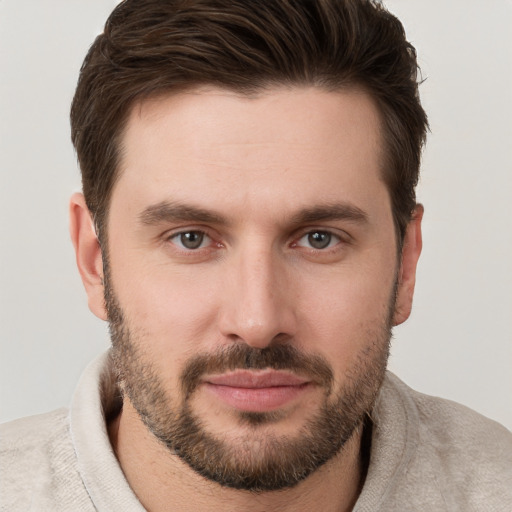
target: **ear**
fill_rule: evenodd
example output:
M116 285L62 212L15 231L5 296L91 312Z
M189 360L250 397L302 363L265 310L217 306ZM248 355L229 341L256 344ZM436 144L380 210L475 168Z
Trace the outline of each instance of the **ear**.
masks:
M90 310L98 317L103 320L107 320L107 315L104 300L103 271L103 265L101 249L90 212L85 202L83 194L79 193L74 193L70 200L70 233L75 252L78 269L88 297L88 302Z
M416 275L416 270L422 247L422 240L421 225L424 209L422 205L418 204L415 209L412 218L407 227L403 243L401 263L399 270L397 296L393 321L393 325L398 325L406 321L410 315L412 306Z

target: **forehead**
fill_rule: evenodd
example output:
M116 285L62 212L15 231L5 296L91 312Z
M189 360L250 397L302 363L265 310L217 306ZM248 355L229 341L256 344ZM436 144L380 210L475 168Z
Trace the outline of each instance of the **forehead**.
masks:
M245 203L246 207L267 204L282 211L292 209L297 201L330 203L348 199L355 194L361 200L370 201L372 195L386 193L381 177L382 147L378 109L368 95L357 89L329 92L314 88L298 88L269 90L252 97L243 96L223 89L203 88L147 100L135 105L131 111L122 141L123 148L119 179L113 191L113 203L124 200L141 206L166 200L207 203L207 207L216 207L220 200L224 209Z

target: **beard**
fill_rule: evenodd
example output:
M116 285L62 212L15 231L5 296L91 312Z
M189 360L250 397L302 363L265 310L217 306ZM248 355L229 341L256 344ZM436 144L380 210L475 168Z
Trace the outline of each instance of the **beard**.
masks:
M344 384L335 386L333 371L324 357L304 353L295 348L288 340L278 337L263 349L254 348L240 342L210 353L199 354L190 358L179 375L180 391L169 397L161 378L144 351L145 337L130 328L109 279L108 264L105 264L105 298L112 344L112 360L123 397L128 398L149 431L173 454L177 456L198 474L223 486L255 492L273 491L295 486L339 453L370 414L385 375L391 337L391 322L395 299L394 293L388 308L388 316L378 328L366 333L356 364L346 373ZM307 419L295 435L277 435L271 426L283 418L279 411L263 412L236 411L233 421L245 427L239 436L211 433L202 419L194 412L192 403L195 392L206 374L221 373L237 369L264 369L287 370L309 378L323 389L323 396L316 412Z

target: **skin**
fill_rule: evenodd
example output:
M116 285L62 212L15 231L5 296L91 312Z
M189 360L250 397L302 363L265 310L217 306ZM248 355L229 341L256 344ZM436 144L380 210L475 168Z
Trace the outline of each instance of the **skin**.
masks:
M335 386L345 385L376 339L382 344L394 288L398 282L392 325L398 325L408 318L412 304L416 267L421 250L421 205L408 226L400 261L388 192L381 178L382 148L378 110L369 96L355 89L329 93L315 88L272 89L250 99L213 87L148 100L133 107L123 139L124 151L120 177L113 190L108 220L109 253L112 285L131 331L135 332L145 361L153 367L169 397L180 395L178 377L186 361L198 353L209 353L236 342L263 349L283 337L303 353L321 356L333 370ZM350 510L357 498L361 481L360 430L356 432L340 453L294 488L258 494L226 488L202 478L157 441L147 429L126 397L122 412L109 427L112 444L131 487L148 510L325 510ZM84 199L79 193L71 199L71 233L91 312L106 321L102 255ZM255 433L249 426L234 420L234 409L202 386L193 396L192 407L210 432L237 444ZM265 434L293 436L318 409L324 390L312 386L279 409L279 420L263 427ZM148 212L163 204L186 204L215 214L218 219L165 218L148 222ZM307 220L303 212L335 205L359 214ZM187 250L176 233L198 231L208 234L199 250ZM331 242L325 250L312 248L307 234L318 231L331 233Z

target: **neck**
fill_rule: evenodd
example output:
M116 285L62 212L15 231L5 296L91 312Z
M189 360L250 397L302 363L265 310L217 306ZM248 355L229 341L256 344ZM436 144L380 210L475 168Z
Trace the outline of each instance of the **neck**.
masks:
M168 510L179 512L202 510L206 512L222 510L242 512L259 511L299 511L321 510L327 512L351 511L359 494L365 471L365 466L361 453L362 429L357 429L338 455L333 458L300 483L294 487L276 491L257 493L224 487L201 476L170 451L150 433L128 400L120 413L109 425L109 436L117 457L129 484L146 510L153 512Z

